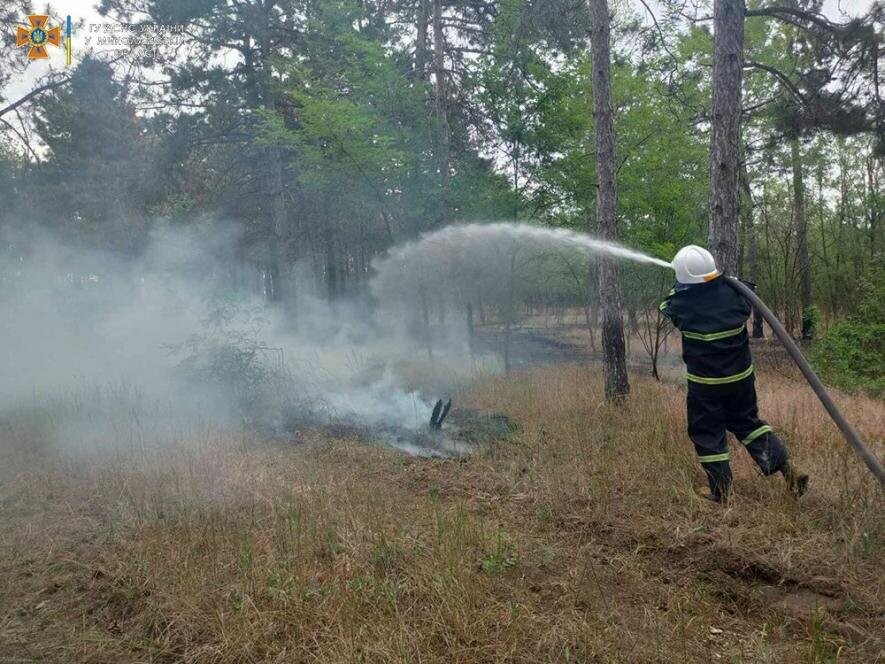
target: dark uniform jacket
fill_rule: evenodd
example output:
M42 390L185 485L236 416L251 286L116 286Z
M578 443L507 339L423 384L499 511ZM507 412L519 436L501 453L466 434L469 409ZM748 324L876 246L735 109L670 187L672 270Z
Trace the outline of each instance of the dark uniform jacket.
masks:
M753 369L746 323L751 311L750 306L743 296L727 284L724 278L720 276L708 282L688 285L677 283L660 306L661 310L682 333L683 359L687 367L688 381L697 385L724 385L742 380L752 375Z

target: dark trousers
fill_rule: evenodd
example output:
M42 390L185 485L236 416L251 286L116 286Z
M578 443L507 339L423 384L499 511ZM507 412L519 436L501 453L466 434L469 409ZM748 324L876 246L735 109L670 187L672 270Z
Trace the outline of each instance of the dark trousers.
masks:
M709 386L689 382L687 399L688 431L709 482L712 495L719 499L727 497L730 491L732 478L730 466L726 432L730 431L747 450L765 476L780 471L788 457L785 445L774 433L769 425L759 418L754 375L747 378L732 384Z

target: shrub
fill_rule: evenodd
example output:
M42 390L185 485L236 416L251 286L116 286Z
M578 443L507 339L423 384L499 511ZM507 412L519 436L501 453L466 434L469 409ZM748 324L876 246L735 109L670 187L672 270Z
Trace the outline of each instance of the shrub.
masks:
M806 339L811 339L815 337L820 325L821 315L819 308L815 305L811 305L802 312L802 336Z
M281 349L269 346L261 339L261 334L268 324L258 309L220 302L203 322L204 330L200 333L191 335L185 342L170 349L181 358L177 368L189 387L222 397L243 421L253 424L267 425L280 419L283 410L292 405L284 402L287 395L294 393Z
M885 286L879 278L863 286L864 293L857 314L836 323L816 345L812 358L823 378L834 386L848 390L864 390L876 396L885 396Z

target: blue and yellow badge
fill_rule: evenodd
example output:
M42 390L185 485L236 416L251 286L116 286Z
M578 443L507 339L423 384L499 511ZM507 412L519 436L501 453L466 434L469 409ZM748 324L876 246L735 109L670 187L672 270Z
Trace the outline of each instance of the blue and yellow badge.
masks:
M28 15L28 22L30 27L17 26L16 41L18 47L29 47L28 58L32 60L49 59L48 46L61 47L61 27L48 27L49 15ZM71 19L68 15L66 30L66 48L67 64L71 64Z

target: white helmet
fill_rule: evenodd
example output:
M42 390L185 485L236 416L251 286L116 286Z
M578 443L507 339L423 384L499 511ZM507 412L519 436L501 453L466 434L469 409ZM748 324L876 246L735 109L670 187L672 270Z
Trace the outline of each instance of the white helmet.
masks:
M714 258L710 252L704 248L694 245L688 245L678 251L672 262L672 266L676 273L677 281L684 284L697 284L712 280L719 275Z

